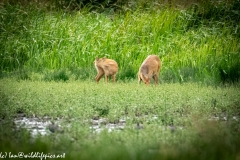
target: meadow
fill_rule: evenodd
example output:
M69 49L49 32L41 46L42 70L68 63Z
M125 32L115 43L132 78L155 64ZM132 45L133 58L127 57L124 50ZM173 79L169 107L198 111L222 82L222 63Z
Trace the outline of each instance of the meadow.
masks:
M0 79L1 97L1 134L0 138L1 142L0 147L1 151L14 153L23 152L26 154L30 152L39 152L56 154L65 153L67 159L183 159L238 159L240 154L239 119L239 107L240 99L239 86L219 87L213 87L194 83L178 84L180 83L166 84L162 84L156 87L153 86L147 87L142 84L140 86L134 82L111 84L105 84L103 80L98 84L91 81L51 82L31 81L27 80L21 81L14 81L11 79ZM26 117L49 117L52 122L57 122L61 127L64 132L58 132L52 133L46 128L50 134L46 136L37 135L34 139L26 129L16 130L12 121L17 113L24 113ZM98 124L101 131L97 132L92 127L92 121L104 119L104 123ZM108 124L120 124L124 119L124 127L120 129L115 128L110 131L107 127Z
M16 155L21 152L29 155L32 151L47 154L64 154L64 159L215 159L238 160L240 156L240 97L240 87L239 83L240 71L240 31L239 26L240 16L240 0L227 1L198 1L183 5L173 5L178 0L166 1L128 1L118 6L109 6L105 4L80 6L76 0L44 1L27 1L23 0L16 2L7 0L0 2L0 129L0 158L10 158L9 153ZM143 84L137 85L137 73L142 61L150 54L156 54L161 58L162 66L158 86L151 85L147 87ZM110 83L106 84L102 78L98 84L93 80L97 73L93 63L96 57L105 57L117 60L119 67L116 84ZM50 125L45 128L47 135L39 134L33 137L26 127L20 127L14 121L20 118L37 118L39 122L49 121L60 128L53 131Z

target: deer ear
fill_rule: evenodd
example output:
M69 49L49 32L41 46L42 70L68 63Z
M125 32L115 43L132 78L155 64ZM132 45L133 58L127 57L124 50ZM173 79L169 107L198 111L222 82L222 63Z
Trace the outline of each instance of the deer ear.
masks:
M96 60L99 60L98 56L97 58L96 56Z

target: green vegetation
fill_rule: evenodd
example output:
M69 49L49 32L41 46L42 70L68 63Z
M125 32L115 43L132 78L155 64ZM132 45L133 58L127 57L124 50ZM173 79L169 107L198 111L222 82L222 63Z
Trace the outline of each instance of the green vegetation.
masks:
M54 82L24 81L14 81L11 79L1 79L0 84L1 92L0 97L2 101L0 108L1 117L5 117L5 122L1 122L0 147L0 151L12 151L12 153L37 151L47 153L66 153L66 158L71 159L170 159L237 159L240 153L239 120L239 107L240 99L239 86L226 87L222 88L218 87L209 87L197 84L164 84L154 87L138 86L135 82L112 84L99 83L98 85L91 81ZM65 133L53 133L48 136L39 136L34 144L29 134L25 131L12 131L12 122L8 123L8 119L16 114L16 112L25 113L27 117L44 117L46 116L51 117L52 121L56 121L60 118L62 128ZM121 130L114 129L111 133L106 129L98 133L91 129L91 119L102 119L106 119L106 123L117 123L124 118L126 122L125 127ZM138 122L143 128L137 129ZM100 127L105 128L105 124L103 123Z
M235 160L240 158L240 97L240 88L239 84L240 70L240 0L232 0L227 3L223 1L203 1L193 0L192 3L184 0L178 5L177 0L162 1L158 0L140 0L100 1L94 0L88 5L86 1L70 0L52 0L24 1L5 0L0 2L0 131L0 157L11 152L12 154L36 152L47 154L65 154L65 159L214 159ZM149 54L158 54L163 63L158 86L150 86L138 85L136 76L140 65ZM50 127L46 129L49 135L33 137L26 128L19 128L13 121L23 115L27 118L37 117L44 122L46 118L61 125L62 132L51 133ZM116 84L105 84L103 78L98 85L94 81L96 71L93 62L97 56L101 57L105 56L118 61L119 69ZM109 132L108 125L118 125L123 122L125 127L120 129L114 128ZM99 126L102 131L95 130L93 124L102 121Z
M239 14L239 0L237 0L225 5L225 2L217 4L207 3L201 3L201 5L194 5L190 8L182 9L164 6L150 9L139 8L115 13L112 9L107 8L101 12L91 11L91 7L85 7L77 11L68 12L63 10L47 10L43 7L34 4L24 5L3 3L0 8L1 22L0 43L1 61L1 76L7 76L13 71L23 72L24 76L19 77L24 78L31 79L31 73L37 73L49 76L52 73L60 72L64 69L68 71L67 78L73 77L76 79L93 79L96 73L93 63L96 56L102 57L105 56L114 59L119 63L119 68L118 79L124 80L135 78L139 67L142 61L150 54L158 54L163 62L161 77L162 82L175 82L198 81L206 83L235 82L239 80L240 74L240 68L239 23L240 19Z

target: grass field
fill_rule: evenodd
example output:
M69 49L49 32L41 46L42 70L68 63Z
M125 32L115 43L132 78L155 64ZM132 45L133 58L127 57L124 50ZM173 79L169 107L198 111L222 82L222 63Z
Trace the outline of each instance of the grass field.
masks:
M226 87L214 87L193 83L180 84L176 83L172 84L161 84L156 87L147 87L143 85L139 85L135 82L111 84L105 84L103 80L98 84L92 81L52 82L28 81L17 81L10 79L0 79L1 112L2 122L1 120L0 148L2 152L6 152L10 151L14 153L22 152L26 153L33 152L40 152L56 154L65 153L68 159L171 159L238 159L240 154L239 119L240 89L238 85ZM50 117L52 122L59 122L64 133L52 133L47 136L40 136L33 139L26 130L18 131L14 130L11 119L16 116L16 113L23 113L28 117ZM101 131L96 133L91 127L91 121L103 119L106 121L100 125ZM119 124L123 119L125 124L123 129L113 129L110 133L106 126L109 124Z

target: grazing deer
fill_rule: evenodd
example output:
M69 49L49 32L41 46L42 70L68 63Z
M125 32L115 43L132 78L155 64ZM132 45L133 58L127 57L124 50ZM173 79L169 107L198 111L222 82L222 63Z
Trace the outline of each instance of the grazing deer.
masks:
M142 80L146 85L150 85L149 84L151 80L151 78L153 78L155 82L155 85L159 84L158 83L158 79L161 66L161 62L158 56L156 55L149 55L143 62L140 67L139 69L138 76L138 83L140 84Z
M118 71L118 66L117 62L111 59L107 59L106 57L102 58L99 58L97 57L94 62L95 67L98 73L96 77L95 78L96 82L100 82L99 81L104 74L105 76L105 80L107 84L108 82L108 76L112 76L112 78L113 82L117 82L116 81L115 77Z

